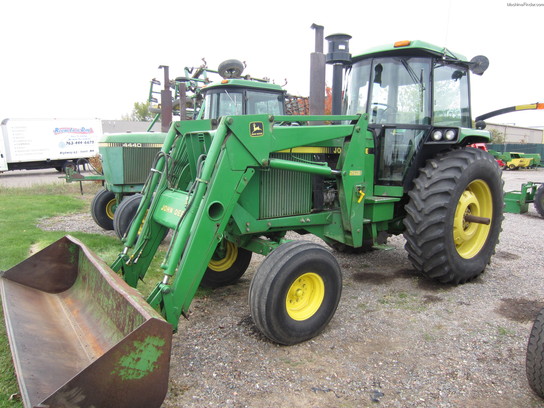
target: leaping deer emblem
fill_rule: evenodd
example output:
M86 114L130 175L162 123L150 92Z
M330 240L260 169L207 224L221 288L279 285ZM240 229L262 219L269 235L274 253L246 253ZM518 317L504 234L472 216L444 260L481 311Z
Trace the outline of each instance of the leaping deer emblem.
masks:
M263 123L261 122L251 122L250 127L250 132L251 136L255 137L256 136L261 136L264 134L263 129Z

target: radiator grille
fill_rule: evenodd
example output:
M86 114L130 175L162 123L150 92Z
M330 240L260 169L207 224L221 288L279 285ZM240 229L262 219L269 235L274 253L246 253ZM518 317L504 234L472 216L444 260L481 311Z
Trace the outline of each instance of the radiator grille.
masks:
M123 160L124 182L126 184L141 184L145 183L155 158L156 154L160 151L160 147L140 147L136 148L132 147L125 147L123 150Z
M282 170L278 169L271 169L268 171L263 171L261 175L260 202L260 218L271 218L294 215L307 214L311 212L312 206L312 175L306 173ZM301 154L277 153L270 156L271 157L295 161L303 161L312 160L312 154Z

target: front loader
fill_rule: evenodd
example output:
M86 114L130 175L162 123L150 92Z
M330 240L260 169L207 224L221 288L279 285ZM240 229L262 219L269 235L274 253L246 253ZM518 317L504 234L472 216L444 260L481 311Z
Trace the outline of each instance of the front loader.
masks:
M482 273L491 259L501 231L503 199L501 173L495 160L486 152L466 145L489 141L488 131L470 129L469 70L481 75L486 62L480 59L470 61L445 49L415 40L382 47L351 59L345 68L348 74L342 116L223 115L220 119L173 122L143 191L140 203L124 240L124 250L108 269L81 244L68 236L6 272L1 280L4 306L8 297L14 306L5 308L22 394L35 396L27 406L63 406L57 403L62 397L83 407L112 405L96 403L96 388L87 388L84 381L71 386L69 374L39 391L26 381L37 371L21 357L29 359L38 352L26 346L24 339L33 336L26 323L34 321L37 310L42 314L40 330L49 339L57 337L56 327L48 328L49 321L69 320L80 338L72 341L85 350L95 332L105 338L104 355L92 354L89 367L73 368L73 376L83 375L96 363L107 365L100 379L115 386L99 389L104 399L111 393L131 394L135 372L141 381L165 369L167 350L181 315L187 315L198 285L217 286L234 283L247 269L253 252L267 256L252 276L248 304L255 325L271 340L288 346L317 336L333 317L341 296L343 273L331 250L358 252L371 248L381 248L390 234L404 234L408 256L414 268L427 277L453 284L468 282ZM133 289L145 277L165 233L174 232L161 265L163 277L144 301ZM21 286L33 297L43 297L60 306L50 310L24 302L15 290ZM320 237L330 248L303 240L291 241L285 237L288 230ZM106 285L121 296L121 306L108 306L102 294ZM60 269L71 265L71 279L41 266L51 264L54 257ZM64 364L60 345L51 353L56 362L38 362L37 366ZM153 349L144 360L128 357L133 350ZM108 351L122 337L128 348L115 353ZM115 406L159 406L131 402ZM159 321L170 329L167 334L158 327ZM72 299L82 307L71 309ZM145 335L132 340L138 330ZM41 294L53 285L52 294ZM66 291L73 295L66 301Z

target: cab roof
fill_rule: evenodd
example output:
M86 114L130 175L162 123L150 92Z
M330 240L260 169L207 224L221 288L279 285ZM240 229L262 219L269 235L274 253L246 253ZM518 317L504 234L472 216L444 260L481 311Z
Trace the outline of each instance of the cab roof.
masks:
M461 62L468 62L467 58L462 55L451 51L444 47L437 46L420 40L415 40L413 41L400 41L372 48L363 53L353 57L353 62L372 57L399 55L407 55L428 56L443 57L450 60L452 59Z
M279 85L265 82L243 79L237 78L239 79L225 79L220 82L213 83L203 87L204 91L211 89L218 88L231 88L250 88L268 91L277 92L284 92L284 89Z

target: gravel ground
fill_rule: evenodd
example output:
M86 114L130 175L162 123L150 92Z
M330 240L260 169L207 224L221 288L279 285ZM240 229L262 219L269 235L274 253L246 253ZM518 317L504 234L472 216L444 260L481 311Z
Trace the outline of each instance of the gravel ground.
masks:
M252 275L263 258L255 255L249 269L238 284L214 290L207 297L194 299L188 321L182 318L179 331L174 337L169 388L163 407L313 407L544 407L544 402L532 393L525 378L525 350L533 318L544 305L543 261L541 235L544 221L531 206L527 214L505 214L500 242L491 264L483 275L468 284L457 286L442 285L419 276L412 268L407 258L402 236L389 239L392 250L371 252L363 255L336 254L343 270L344 284L342 299L335 316L324 332L313 340L290 347L276 345L262 336L253 324L247 303L247 295ZM100 232L87 213L74 216L45 220L41 227ZM504 172L505 191L518 189L524 181L544 181L544 169Z

